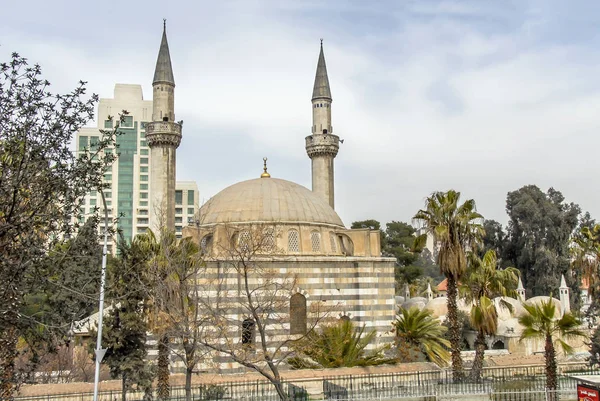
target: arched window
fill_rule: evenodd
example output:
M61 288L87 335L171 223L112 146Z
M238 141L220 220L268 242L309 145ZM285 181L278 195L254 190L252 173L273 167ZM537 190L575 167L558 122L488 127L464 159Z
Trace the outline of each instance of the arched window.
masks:
M241 251L246 252L250 250L251 246L251 236L249 231L245 230L240 232L238 239L238 244L240 248Z
M249 345L253 344L254 343L255 333L255 323L253 319L249 318L246 318L242 323L242 334L241 336L242 344Z
M319 252L321 249L321 240L320 233L317 231L312 231L311 234L311 241L312 251L315 252Z
M294 229L290 229L288 232L288 252L298 252L300 251L299 242L299 235L298 231Z
M337 240L335 235L334 232L330 232L329 234L330 238L331 248L332 253L337 253Z
M200 243L201 252L204 253L209 253L212 246L212 242L213 238L212 234L206 234L202 239Z
M274 229L272 228L266 228L263 232L264 237L263 240L262 247L263 252L269 253L274 251L276 247Z
M307 318L307 301L305 296L299 293L295 293L290 299L290 334L306 334Z
M498 340L492 344L492 349L497 350L505 349L505 346L503 341L502 340Z

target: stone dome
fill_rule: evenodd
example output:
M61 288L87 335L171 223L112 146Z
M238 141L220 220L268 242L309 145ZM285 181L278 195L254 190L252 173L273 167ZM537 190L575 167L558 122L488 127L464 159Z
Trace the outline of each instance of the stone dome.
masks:
M538 305L544 302L548 302L548 300L551 300L555 307L555 317L561 317L562 315L562 306L559 300L555 298L552 298L548 296L537 296L526 300L525 303L529 305Z
M263 222L328 225L344 228L342 220L328 203L310 190L293 182L275 178L258 178L237 183L226 188L217 194L200 208L201 225L209 225L223 223L259 223Z
M400 306L402 308L408 310L413 307L417 307L419 310L423 310L428 302L426 298L422 297L414 297L404 301Z
M433 299L426 305L426 309L432 311L433 317L438 318L447 315L448 310L447 305L447 297L439 297Z

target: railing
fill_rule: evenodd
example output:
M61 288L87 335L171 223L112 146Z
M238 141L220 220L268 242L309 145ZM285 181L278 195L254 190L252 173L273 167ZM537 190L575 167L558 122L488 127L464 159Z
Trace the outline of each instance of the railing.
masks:
M450 370L435 370L429 371L341 376L328 376L323 378L297 379L284 382L284 388L294 401L304 401L310 399L306 388L321 388L325 399L344 400L414 398L440 397L454 399L461 395L495 395L491 400L514 401L538 400L538 395L546 392L545 387L546 381L544 365L532 365L513 367L496 367L484 368L481 382L454 381ZM197 401L211 400L246 401L278 401L279 398L272 384L263 380L194 385L192 389L192 400ZM559 372L557 398L548 398L549 401L562 401L564 394L574 394L577 382L567 375L573 374L582 375L600 374L600 370L591 368L582 363L559 365ZM92 401L92 393L80 393L78 394L61 394L40 396L16 397L15 401ZM117 390L100 392L99 401L110 401L121 400L121 392ZM185 388L180 385L171 389L171 401L185 401ZM128 401L143 400L143 393L131 391L127 396ZM535 398L518 398L516 394L535 394Z

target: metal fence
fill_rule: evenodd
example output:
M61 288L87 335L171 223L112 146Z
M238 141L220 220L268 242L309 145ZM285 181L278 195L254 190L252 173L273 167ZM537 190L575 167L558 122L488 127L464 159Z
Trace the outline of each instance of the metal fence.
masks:
M340 400L419 399L458 399L460 395L490 395L487 399L513 401L539 400L538 395L542 393L547 394L545 390L546 379L544 366L517 366L519 367L484 368L481 381L476 383L466 380L460 381L454 380L450 370L438 370L402 373L394 373L339 376L330 376L320 379L299 379L284 383L284 388L294 401L309 401L308 388L321 389L325 399ZM192 400L199 401L225 400L232 401L278 401L279 397L271 383L263 380L194 385L192 389ZM544 400L558 401L575 391L576 381L567 376L573 374L583 375L600 374L600 370L592 369L584 364L559 365L558 397ZM92 401L92 393L62 394L28 397L17 397L15 401ZM121 400L121 392L117 390L99 392L99 401L110 401ZM185 387L171 387L171 401L185 401ZM143 400L143 394L139 392L128 392L127 401ZM516 394L531 394L531 398L518 398Z

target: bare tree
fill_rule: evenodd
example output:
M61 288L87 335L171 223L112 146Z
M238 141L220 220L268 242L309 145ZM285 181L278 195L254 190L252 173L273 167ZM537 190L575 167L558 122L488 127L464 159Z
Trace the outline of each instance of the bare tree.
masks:
M297 288L297 277L288 270L284 272L269 266L276 256L284 253L276 248L277 227L273 225L257 225L225 226L217 227L219 241L211 247L204 239L200 240L207 259L206 273L198 282L198 289L202 292L198 298L200 313L204 318L199 344L240 364L259 373L272 383L281 400L289 400L281 379L280 366L293 352L293 345L304 338L327 314L321 301L313 302L308 309L305 304L304 315L295 321L293 331L290 326L290 300ZM210 234L205 238L214 238Z

